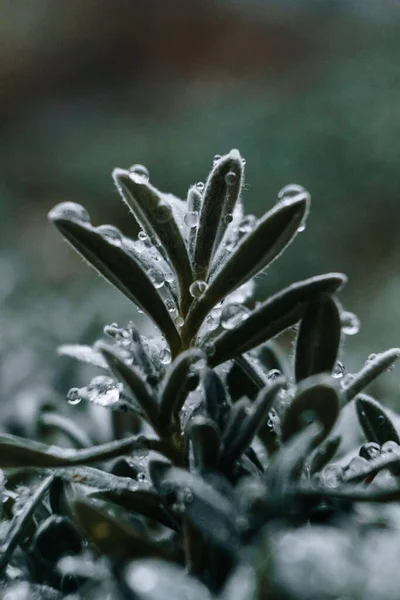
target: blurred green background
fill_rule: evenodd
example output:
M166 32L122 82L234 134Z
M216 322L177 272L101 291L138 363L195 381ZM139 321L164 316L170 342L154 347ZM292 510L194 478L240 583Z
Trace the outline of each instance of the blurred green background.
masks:
M258 278L257 294L260 298L295 280L330 270L343 271L351 278L343 297L346 308L359 314L362 326L358 335L349 339L343 359L349 371L360 366L370 353L400 344L400 235L400 166L400 2L393 0L58 0L0 0L0 296L1 310L0 373L2 389L8 393L22 390L27 384L48 385L55 381L60 359L54 357L58 342L93 341L105 322L124 322L138 313L85 266L46 221L47 212L57 201L74 200L87 206L95 223L114 222L127 233L133 230L110 178L113 167L141 163L148 166L153 184L184 197L189 185L206 177L214 156L237 146L247 161L246 210L259 216L275 202L278 190L287 183L302 183L312 194L313 206L307 229L267 274ZM393 383L394 403L399 390Z

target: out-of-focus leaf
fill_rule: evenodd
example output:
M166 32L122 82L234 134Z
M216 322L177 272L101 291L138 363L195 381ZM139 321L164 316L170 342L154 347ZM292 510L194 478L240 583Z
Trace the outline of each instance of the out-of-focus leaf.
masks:
M207 413L213 421L217 424L220 429L222 430L228 410L225 386L216 372L207 367L202 370L202 380L204 391L204 396Z
M316 375L304 381L298 387L298 391L291 404L287 409L281 424L282 437L282 441L286 441L299 431L305 426L315 421L319 422L323 427L321 440L325 438L331 430L337 419L339 412L339 394L332 378L325 375Z
M194 348L183 352L174 361L170 366L163 380L160 392L159 415L159 422L165 430L169 430L179 422L179 413L188 395L192 388L191 381L194 379L198 381L198 372L192 368L204 361L202 352Z
M242 398L233 404L233 405L230 409L226 424L221 441L221 454L222 456L226 455L228 449L234 446L240 435L240 431L251 408L251 401L247 398Z
M156 439L149 439L141 435L135 436L80 450L63 448L52 445L48 445L7 434L0 434L0 468L33 467L58 467L92 463L105 461L137 450L154 450L162 452L166 450L163 443Z
M196 279L206 280L213 255L227 228L229 222L226 217L232 215L236 203L239 197L243 181L243 163L238 150L231 150L230 153L220 158L211 171L205 187L197 234L194 260L196 272ZM230 175L233 182L227 181Z
M355 404L358 418L361 426L368 441L376 442L381 445L390 440L395 442L400 445L400 436L395 426L387 413L379 402L368 396L362 394L356 398Z
M308 201L304 198L297 200L289 200L277 205L262 218L257 223L253 230L247 234L242 239L236 249L211 279L208 287L202 296L192 304L186 322L183 335L188 339L192 339L206 315L217 303L263 269L273 261L293 239L308 210Z
M296 324L300 319L307 304L316 294L325 293L333 293L343 286L347 279L342 273L331 273L325 275L317 276L294 284L272 296L265 301L234 329L225 331L217 337L214 343L214 352L209 361L211 365L215 366L229 359L249 351L272 338L286 329Z
M169 259L179 280L181 310L185 313L191 300L188 290L193 280L192 275L192 270L186 246L178 225L175 221L169 201L169 195L160 192L139 174L116 168L113 173L113 177L124 200L141 226L152 240L156 236L161 244L159 248Z
M96 351L92 346L77 344L65 344L58 347L57 351L59 355L63 356L67 356L75 359L104 369L108 369L108 365L102 356L100 352Z
M400 348L394 348L378 354L372 359L368 361L365 365L347 384L343 386L343 398L348 402L350 401L382 373L390 368L400 356Z
M56 430L65 435L74 443L77 448L84 448L92 446L92 442L84 430L71 419L53 411L44 411L39 418L39 426L44 428Z
M137 401L153 427L157 430L159 419L159 411L157 403L141 374L135 367L125 362L113 348L103 343L99 343L98 347L110 368L117 378L123 382L131 392Z
M303 315L298 332L295 361L295 373L296 381L300 381L313 375L325 372L331 373L335 365L341 337L341 327L340 310L332 295L321 294L313 299L308 305Z
M133 522L129 519L129 515L120 507L112 512L112 506L103 502L85 499L81 495L77 495L72 501L72 508L76 523L81 532L98 547L101 553L116 559L129 558L140 558L146 556L166 557L162 548L143 535L142 531L136 528Z
M322 442L320 446L316 448L316 449L311 458L310 463L310 473L314 473L319 471L328 464L328 463L334 456L339 447L342 440L340 435L328 438Z
M68 242L102 275L112 284L143 310L154 322L164 334L174 355L180 347L180 340L179 335L168 311L161 297L148 276L132 256L124 250L122 243L116 244L108 240L106 236L87 223L68 218L63 212L63 204L56 206L49 214L49 218L56 226Z
M388 488L364 489L359 487L355 487L348 486L335 489L331 488L324 488L320 490L300 486L296 491L297 495L302 498L320 498L322 502L325 498L329 498L345 500L349 500L353 502L364 502L362 501L379 503L392 502L396 502L400 500L400 488Z
M213 421L199 415L192 418L189 423L189 429L188 433L192 443L195 462L196 466L202 470L215 469L219 458L220 442L220 434L216 425Z
M262 386L258 384L257 373L253 377L253 373L249 374L247 368L250 365L244 356L243 358L246 363L236 361L233 361L226 377L226 384L231 398L234 402L245 395L252 399L254 399ZM257 378L257 383L255 383L255 378Z
M279 378L267 387L261 390L241 425L238 429L237 436L234 437L229 445L225 445L221 457L222 463L234 462L247 448L251 444L252 440L264 423L272 406L274 400L277 394L286 382L284 378Z
M159 560L140 559L133 562L126 568L125 577L128 587L131 592L137 600L165 600L166 598L176 600L211 600L211 595L205 586L193 577L189 577L183 568L175 564Z
M25 505L20 513L15 516L11 524L11 527L7 535L7 540L1 549L0 558L0 573L3 573L9 562L16 547L23 536L30 519L38 505L42 500L44 495L48 490L54 478L54 473L45 479L36 489L33 495Z
M57 515L52 515L40 524L34 536L32 543L34 553L41 559L54 565L63 555L70 554L78 554L82 549L83 544L81 537L72 522L69 518Z

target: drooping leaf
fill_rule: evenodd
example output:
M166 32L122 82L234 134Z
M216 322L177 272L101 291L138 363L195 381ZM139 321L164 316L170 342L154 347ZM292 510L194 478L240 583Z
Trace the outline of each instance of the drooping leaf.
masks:
M308 304L301 321L297 339L295 362L295 373L296 381L300 381L313 375L325 372L331 373L335 365L340 344L341 328L340 309L332 296L325 294L318 295Z
M234 329L225 331L218 336L214 343L214 352L209 361L211 365L215 366L229 359L249 351L272 338L286 329L296 324L300 319L307 304L316 294L325 293L332 293L338 290L346 281L346 277L338 273L331 273L326 275L317 276L294 284L272 296L264 302Z
M372 398L364 394L360 394L355 401L357 415L361 426L368 441L376 442L381 445L390 440L395 442L400 445L400 436L395 426L390 417L381 404Z
M259 430L264 424L277 394L286 383L286 379L280 378L260 391L255 401L251 406L249 412L246 416L239 429L237 435L230 443L225 445L221 455L221 460L223 463L234 462L248 447Z
M347 384L343 386L343 398L348 402L350 401L381 374L391 368L395 362L400 356L400 348L393 348L378 354L372 359L367 361L365 365Z
M173 362L170 366L163 380L160 392L159 413L159 421L162 427L167 431L174 427L179 421L179 413L189 393L193 388L193 380L198 381L199 376L198 369L191 370L196 364L201 366L201 362L204 362L203 353L198 349L192 348L181 353Z
M44 495L48 490L54 478L54 474L47 476L36 489L33 495L25 505L20 513L15 516L11 524L11 526L7 536L7 540L1 549L0 558L0 573L3 574L19 542L24 535L25 530L36 508L42 500Z
M339 392L332 378L326 375L315 375L301 383L298 387L298 391L292 402L286 411L281 424L282 440L286 441L310 423L316 421L322 425L323 429L321 434L323 439L328 435L336 421L338 416L340 403L339 398Z
M197 234L194 260L196 272L196 279L206 280L213 255L229 223L227 216L232 215L236 203L239 197L243 181L243 164L240 154L236 149L218 160L211 171L205 187Z
M138 222L151 239L158 238L160 245L160 251L165 254L173 266L179 282L181 308L185 314L190 298L188 291L193 278L191 265L186 246L178 225L174 219L172 209L169 202L169 195L160 192L139 174L116 168L112 174L123 199L129 207Z
M142 309L154 322L164 334L174 355L180 347L179 335L168 311L160 295L147 274L131 255L125 251L122 242L115 244L110 239L88 223L68 218L63 211L63 203L50 210L49 217L65 238L74 248L80 254L106 279Z
M99 343L98 347L111 370L119 380L123 382L131 392L151 424L157 432L159 420L159 412L157 402L143 378L141 374L134 366L130 365L111 347L103 343Z
M273 261L293 239L308 210L308 203L306 198L287 200L276 206L258 221L254 229L243 237L235 250L221 267L213 276L205 292L192 305L185 323L183 336L190 341L196 333L208 312L222 299L258 273Z

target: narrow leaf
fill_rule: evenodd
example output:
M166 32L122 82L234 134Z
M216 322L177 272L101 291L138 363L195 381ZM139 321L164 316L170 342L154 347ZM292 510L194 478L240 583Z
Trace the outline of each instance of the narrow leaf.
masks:
M196 240L195 257L196 279L206 280L213 255L227 227L227 221L226 216L232 214L236 203L239 197L243 181L243 165L240 153L236 150L232 150L229 154L219 159L212 170L206 183Z
M203 354L200 350L192 348L183 352L172 362L163 380L160 392L159 415L159 422L165 430L169 430L175 426L179 421L179 413L189 393L193 387L193 378L198 382L198 371L190 369L203 361Z
M228 411L228 406L225 387L218 374L211 369L205 368L202 372L202 380L204 392L204 397L207 413L210 417L222 431Z
M368 396L362 394L356 398L355 404L358 418L361 426L368 441L375 442L382 445L387 441L393 441L400 445L400 437L396 428L389 416L379 402Z
M316 297L308 304L301 321L297 339L295 362L295 376L297 382L316 374L326 372L330 374L335 366L341 337L341 323L339 307L332 296L323 294Z
M116 351L109 346L103 343L99 343L98 347L111 370L119 380L123 382L131 392L151 424L157 432L158 422L158 406L156 401L145 382L141 374L134 366L130 365L123 360Z
M113 177L124 200L141 226L152 240L156 236L160 242L160 251L168 257L174 269L179 281L181 309L185 313L191 300L188 290L193 279L191 265L186 245L175 220L168 200L169 196L162 193L139 175L120 169L114 169Z
M354 378L343 387L343 396L348 403L350 401L382 373L391 368L395 362L400 356L400 348L393 348L378 354L373 359L368 361L364 367L356 374Z
M342 440L341 436L338 435L325 439L319 447L317 447L312 456L310 462L310 473L314 473L318 472L324 468L330 461L336 453L339 447Z
M96 351L93 347L87 345L73 344L66 344L58 347L57 351L59 355L63 356L67 356L75 359L104 369L108 369L108 365L102 356L100 352Z
M242 353L249 351L272 338L299 321L308 302L318 293L333 293L343 286L346 281L346 277L338 273L332 273L318 276L294 284L272 296L264 302L234 329L223 332L216 339L214 343L214 352L209 361L211 365L215 366Z
M197 467L202 470L215 469L218 461L221 440L219 431L216 425L213 421L202 416L198 415L190 420L189 425L189 436L192 442L195 463Z
M324 375L316 375L306 380L298 387L298 391L291 404L287 409L281 424L282 440L286 441L308 424L315 421L319 422L323 428L320 441L326 437L335 423L339 413L339 393L334 385L334 381L331 377Z
M118 243L113 243L110 239L88 223L68 218L63 211L63 203L52 209L49 213L49 217L65 238L83 258L87 260L106 280L117 288L149 315L149 316L164 334L174 355L178 350L180 345L179 335L168 311L161 297L148 276L130 254L125 251L122 240Z
M308 203L306 198L290 200L280 203L259 220L253 230L244 236L235 250L222 266L213 276L207 289L199 299L192 304L186 322L184 334L189 340L195 335L208 312L222 299L258 273L275 260L295 236L300 225L303 221L308 209Z

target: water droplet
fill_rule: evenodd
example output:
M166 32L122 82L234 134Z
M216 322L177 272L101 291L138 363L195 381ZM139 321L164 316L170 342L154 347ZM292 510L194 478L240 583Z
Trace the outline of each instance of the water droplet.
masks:
M181 496L181 498L184 504L188 504L192 502L193 500L193 494L189 487L184 487L186 488L183 488L180 494Z
M223 307L221 314L221 324L223 328L229 330L233 329L239 325L243 321L248 317L250 311L247 307L240 304L233 303L227 305Z
M161 350L159 357L162 364L169 364L171 361L171 353L169 349L167 348L165 348Z
M110 242L115 245L120 246L122 245L122 234L120 230L112 225L105 224L97 227L96 230L99 233L104 237Z
M359 452L359 456L368 460L374 459L380 456L381 452L381 450L380 445L374 442L370 442L363 444L360 448Z
M391 440L386 442L381 446L381 452L384 453L398 453L400 449L400 446L395 442Z
M199 191L203 191L205 186L206 185L202 182L198 182L197 181L196 186Z
M229 171L225 176L224 178L226 185L231 186L235 184L237 180L237 174L233 171Z
M71 405L76 405L80 403L82 398L81 397L79 388L72 388L68 391L67 396L67 402Z
M268 372L267 376L267 380L270 382L272 382L276 380L280 377L281 377L281 373L280 370L276 369L272 369Z
M190 293L193 298L198 298L202 296L207 289L208 286L206 282L201 280L196 280L190 285L189 290Z
M190 228L197 227L197 226L199 222L199 215L198 211L188 211L184 216L184 223Z
M140 254L144 253L145 247L144 243L140 240L138 241L136 241L134 245L135 250Z
M169 283L172 283L174 281L175 277L174 273L172 271L168 270L165 274L165 281Z
M229 213L225 215L223 219L225 224L227 224L231 223L233 219L233 215L230 213Z
M341 314L341 318L342 330L344 334L350 336L354 335L358 333L360 328L360 322L358 318L354 313L346 311Z
M155 268L151 268L148 272L148 275L153 284L155 288L159 289L163 286L165 282L165 278L163 272L159 269Z
M144 312L139 306L135 307L137 308L137 312L140 314L144 314Z
M162 223L169 221L172 217L172 211L171 207L166 200L161 200L158 204L156 209L155 218L157 222Z
M166 299L165 304L169 312L174 312L176 308L174 303L170 298Z
M214 164L220 160L221 159L221 155L217 154L215 154L213 158L213 162Z
M140 230L138 234L138 239L144 242L145 241L148 239L148 236L145 231L141 230Z
M141 595L144 594L147 596L158 586L158 576L154 569L149 566L132 563L133 564L129 567L127 579L130 586L133 591Z
M306 228L306 223L304 219L300 225L297 230L299 233L304 232Z
M206 318L205 322L209 331L212 331L218 328L219 324L220 321L219 316L216 316L213 310Z
M180 316L179 316L175 319L175 323L176 327L180 328L183 327L184 323L184 319Z
M278 193L278 200L281 201L288 199L294 198L301 194L307 194L309 197L309 194L306 189L302 186L297 184L288 184L282 188Z
M257 218L253 215L249 214L244 217L241 221L239 225L239 232L242 233L249 233L254 227L256 223Z
M109 406L117 403L120 397L120 392L122 389L122 384L117 383L110 377L101 375L94 378L87 387L87 399L90 401L103 406Z
M241 161L243 166L246 165L246 159L242 157Z
M137 181L138 177L139 177L142 178L143 182L147 182L149 179L149 172L147 168L143 165L139 164L133 164L129 169L130 173L136 176L137 176L135 180Z
M112 323L112 324L104 326L103 330L105 334L111 336L111 337L115 337L121 332L121 328L119 327L117 323Z
M213 341L209 340L210 341L205 342L203 348L206 355L210 357L211 356L215 353L215 345Z
M137 480L141 482L145 482L147 481L147 477L145 473L143 472L139 472L137 476Z
M329 465L324 468L321 473L320 481L323 486L330 488L335 488L339 486L343 479L344 469L339 465L332 464L334 465Z
M369 363L373 361L377 356L377 354L375 353L371 353L368 357L366 361L366 363Z
M50 219L54 220L61 219L66 219L79 221L89 223L90 221L90 217L88 211L82 206L76 203L72 202L64 202L57 205L50 211L49 215Z
M337 361L336 363L332 374L334 378L342 378L345 372L345 368L344 364L340 361Z

